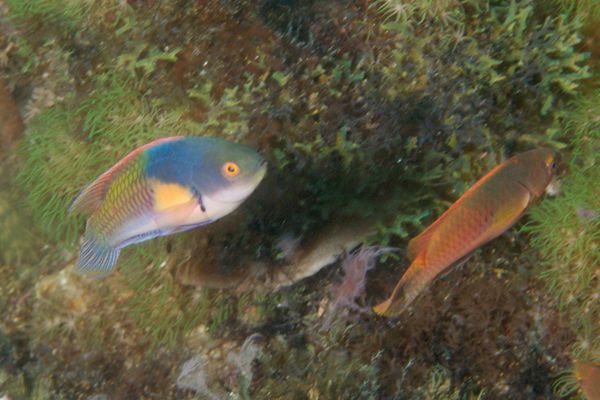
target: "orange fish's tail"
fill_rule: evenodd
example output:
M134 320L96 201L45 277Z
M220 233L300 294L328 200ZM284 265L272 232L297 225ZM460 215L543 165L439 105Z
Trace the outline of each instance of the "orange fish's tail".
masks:
M390 297L381 303L373 307L373 311L379 315L389 317L397 316L403 312L436 275L432 270L427 268L423 256L417 256L413 262L404 274L394 289Z

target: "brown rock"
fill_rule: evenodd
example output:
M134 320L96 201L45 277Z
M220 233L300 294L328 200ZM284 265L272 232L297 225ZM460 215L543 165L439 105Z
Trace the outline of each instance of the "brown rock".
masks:
M11 92L10 91L3 79L0 79L0 150L4 150L7 149L19 139L23 133L24 129L24 125L17 106Z

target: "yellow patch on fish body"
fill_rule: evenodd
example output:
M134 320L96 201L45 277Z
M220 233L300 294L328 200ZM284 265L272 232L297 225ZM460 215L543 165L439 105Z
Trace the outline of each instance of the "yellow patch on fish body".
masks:
M182 204L190 202L194 197L193 193L187 188L176 183L165 183L155 179L151 179L150 183L153 193L153 210L156 212L162 212Z

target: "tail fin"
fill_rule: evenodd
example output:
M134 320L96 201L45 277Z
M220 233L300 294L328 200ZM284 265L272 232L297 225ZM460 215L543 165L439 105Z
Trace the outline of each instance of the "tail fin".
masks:
M373 307L373 311L379 315L389 317L393 317L402 313L429 283L436 275L427 270L423 257L419 256L414 261L399 281L393 291L390 297L381 303Z
M113 268L116 263L120 250L110 246L92 235L86 230L86 235L82 246L80 252L75 271L78 273L88 275L93 277L100 278L107 276L112 272Z

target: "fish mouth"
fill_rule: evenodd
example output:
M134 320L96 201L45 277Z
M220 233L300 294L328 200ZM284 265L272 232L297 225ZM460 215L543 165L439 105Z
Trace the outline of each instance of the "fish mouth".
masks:
M256 173L257 179L257 187L262 180L266 174L267 170L267 161L264 159L263 158L259 165L259 169L257 175Z

